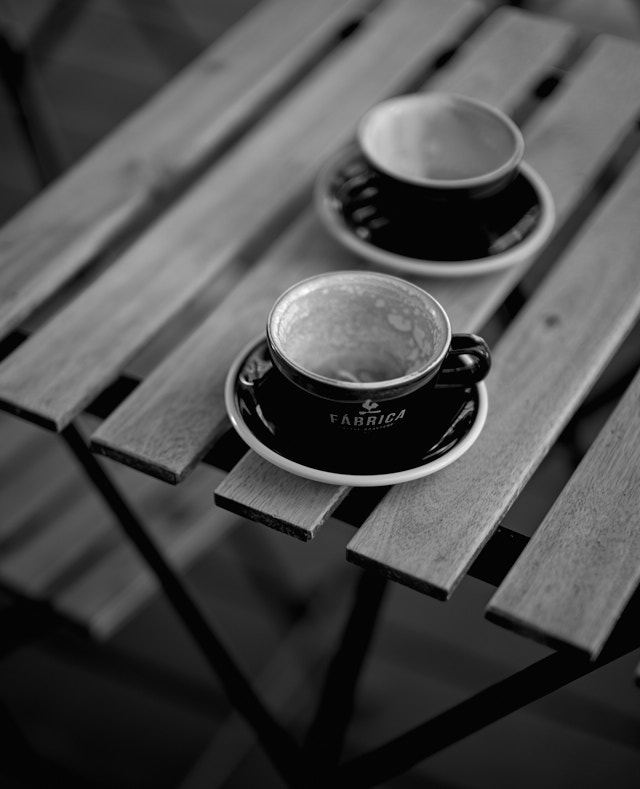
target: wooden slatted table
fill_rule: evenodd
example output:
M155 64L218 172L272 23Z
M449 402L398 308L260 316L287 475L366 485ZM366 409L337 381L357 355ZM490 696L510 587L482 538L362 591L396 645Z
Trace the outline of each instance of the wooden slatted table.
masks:
M486 611L492 621L558 648L552 659L489 689L449 718L429 722L377 751L340 767L324 759L318 785L371 786L471 731L639 645L628 621L637 604L640 577L638 417L639 378L634 381L528 545L500 524L640 316L640 157L640 46L614 37L588 35L563 22L474 0L269 0L252 12L123 127L0 231L0 327L6 337L0 371L0 405L7 411L64 436L155 575L135 566L106 538L111 524L93 523L85 531L54 520L49 531L0 562L0 581L25 596L46 601L103 637L114 631L158 580L287 782L299 786L302 760L287 733L272 719L165 559L183 564L216 542L199 507L180 536L162 524L162 504L147 531L128 504L129 466L162 487L190 485L209 511L213 494L222 533L238 515L309 541L335 512L359 526L346 548L346 560L367 569L355 610L375 611L387 578L446 601L467 572L492 580L499 586ZM313 180L324 159L350 140L363 111L386 96L413 90L448 90L484 99L506 110L524 130L527 161L548 184L558 212L552 238L536 257L501 272L470 278L410 277L443 302L456 332L481 331L518 288L524 303L493 345L488 420L477 442L460 460L432 476L362 496L351 490L292 476L247 450L230 428L222 396L226 372L239 351L264 328L267 311L282 289L316 272L371 266L337 244L321 224L312 201ZM100 559L82 574L68 569L100 542ZM123 466L114 485L94 455L105 455ZM203 462L221 466L213 485L197 481ZM85 441L76 426L86 410L98 417ZM8 535L20 533L18 520L3 527ZM348 713L336 705L334 722ZM424 742L438 728L437 744Z

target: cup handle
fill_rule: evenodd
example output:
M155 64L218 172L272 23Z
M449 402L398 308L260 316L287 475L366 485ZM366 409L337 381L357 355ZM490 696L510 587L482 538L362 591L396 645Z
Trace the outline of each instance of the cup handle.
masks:
M450 348L439 372L435 387L453 387L468 386L484 379L490 370L491 364L491 355L487 344L482 338L474 334L453 334ZM471 356L471 360L460 359L463 356Z

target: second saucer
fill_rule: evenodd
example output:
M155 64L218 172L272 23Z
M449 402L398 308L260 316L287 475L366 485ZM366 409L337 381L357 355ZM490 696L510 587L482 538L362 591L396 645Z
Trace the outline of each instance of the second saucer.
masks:
M504 269L530 259L548 240L555 224L555 207L549 188L536 171L525 162L521 162L518 176L499 193L479 201L439 205L435 203L427 209L412 210L410 206L397 205L386 199L379 175L371 169L355 144L337 151L322 167L315 181L315 204L320 218L328 231L343 245L364 259L401 273L450 277L475 276Z

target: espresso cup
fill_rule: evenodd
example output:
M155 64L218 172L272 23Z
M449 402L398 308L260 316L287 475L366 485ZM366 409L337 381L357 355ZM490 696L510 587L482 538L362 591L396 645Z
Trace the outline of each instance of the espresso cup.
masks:
M242 383L260 389L257 399L263 416L300 460L311 462L319 455L351 468L366 468L366 458L381 452L406 452L419 436L442 429L437 411L430 407L430 396L437 387L468 387L486 377L490 367L490 351L482 338L471 334L452 334L448 316L438 301L421 288L401 278L376 272L342 271L315 276L293 285L276 300L267 319L266 339L270 362Z
M369 166L381 178L381 190L393 199L441 201L479 199L496 194L507 186L517 173L524 154L524 140L519 128L504 112L485 102L452 93L425 92L398 96L378 103L362 116L357 128L357 142Z

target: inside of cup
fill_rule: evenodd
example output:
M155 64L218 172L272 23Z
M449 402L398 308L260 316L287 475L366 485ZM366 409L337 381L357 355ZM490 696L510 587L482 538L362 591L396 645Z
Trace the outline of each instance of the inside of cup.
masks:
M448 319L437 303L426 292L396 277L362 272L343 272L313 278L300 283L281 297L272 310L269 321L269 329L272 339L282 356L291 364L308 374L344 384L368 384L405 378L421 374L437 363L448 346L449 334Z
M416 183L451 185L469 180L491 179L517 165L523 154L523 144L520 132L506 115L486 104L455 95L426 93L398 97L376 105L364 118L360 130L360 142L366 154L374 165L393 176Z

